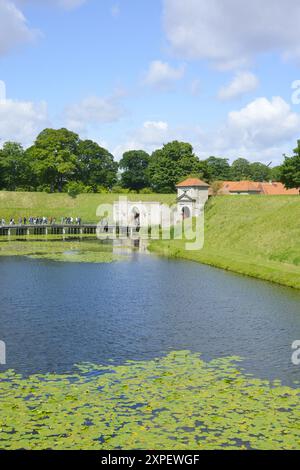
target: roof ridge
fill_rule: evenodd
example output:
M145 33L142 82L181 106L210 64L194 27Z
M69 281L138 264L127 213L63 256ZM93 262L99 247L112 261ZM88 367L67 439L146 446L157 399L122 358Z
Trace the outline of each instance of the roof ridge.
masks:
M188 178L180 182L176 185L176 187L193 186L200 186L209 187L209 185L199 178L194 178L190 177L192 178Z

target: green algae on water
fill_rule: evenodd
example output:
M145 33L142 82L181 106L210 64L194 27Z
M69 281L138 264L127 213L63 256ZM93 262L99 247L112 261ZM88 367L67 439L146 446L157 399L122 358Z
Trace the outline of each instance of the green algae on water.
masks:
M74 262L97 263L107 263L124 259L122 256L114 254L113 251L112 245L102 243L97 240L79 241L70 240L64 241L60 240L44 241L0 241L0 256L25 256L30 258L50 260L60 262Z
M239 369L235 358L217 359L206 363L196 354L184 351L170 353L166 357L140 362L131 362L117 366L79 365L76 373L35 375L25 378L11 371L0 374L0 449L154 449L158 450L211 449L300 449L300 390L245 375Z

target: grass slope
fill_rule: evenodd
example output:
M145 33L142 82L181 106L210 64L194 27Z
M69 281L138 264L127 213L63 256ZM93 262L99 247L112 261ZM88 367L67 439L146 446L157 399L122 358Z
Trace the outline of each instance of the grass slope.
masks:
M118 200L119 194L83 194L73 198L66 194L52 194L33 192L12 192L0 191L0 218L4 217L7 221L13 216L17 222L19 217L44 217L55 217L58 221L63 217L73 217L80 216L84 222L97 222L96 211L97 207L101 204L108 204ZM176 198L174 194L167 195L157 194L144 195L134 194L129 194L128 199L132 201L156 201L168 204L174 203Z
M186 251L184 241L155 241L151 243L150 249L166 256L182 258L200 262L243 274L267 280L300 289L300 198L295 196L225 196L215 198L209 201L207 205L205 219L205 242L204 249L199 251Z

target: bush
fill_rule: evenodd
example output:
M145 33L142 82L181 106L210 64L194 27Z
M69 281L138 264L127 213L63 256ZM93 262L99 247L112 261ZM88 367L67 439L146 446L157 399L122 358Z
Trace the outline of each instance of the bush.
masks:
M129 194L131 190L123 188L122 186L116 185L112 187L112 193L117 194Z
M79 182L72 181L67 184L66 189L70 197L75 198L77 195L85 193L89 193L93 192L92 187L88 186L85 186L83 183Z
M42 192L51 193L51 186L49 185L39 185L36 189L37 192Z
M153 194L153 192L151 188L142 188L144 189L140 190L140 194Z
M109 191L106 187L102 186L98 185L100 186L97 186L96 191L97 193L102 194L108 194L109 192Z
M215 181L211 184L212 194L215 195L213 196L218 195L219 191L221 190L223 186L223 182L221 181Z

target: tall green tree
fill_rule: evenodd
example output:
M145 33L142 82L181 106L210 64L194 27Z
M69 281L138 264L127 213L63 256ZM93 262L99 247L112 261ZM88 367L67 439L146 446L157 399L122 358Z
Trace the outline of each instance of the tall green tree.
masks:
M281 181L282 171L282 165L279 165L272 168L270 168L271 175L270 178L274 181L276 182Z
M294 154L291 158L286 156L283 164L281 167L281 182L283 182L288 189L296 188L300 188L300 140L297 141L297 146L294 150Z
M201 168L199 160L194 153L192 145L182 142L174 141L163 146L163 149L155 150L150 158L149 167L149 176L152 189L156 192L162 193L175 192L177 183L183 178L191 174L199 174L200 177Z
M30 189L30 184L31 174L24 150L21 144L14 142L6 142L0 152L0 188L10 191L14 191L18 189Z
M109 189L113 187L117 180L118 164L114 160L113 156L106 150L91 140L79 141L76 152L78 160L76 178L85 185L91 187L95 192L99 186L102 186Z
M209 179L210 182L216 181L229 180L231 176L231 170L230 166L229 161L228 159L211 156L207 159L203 161L206 163L208 169Z
M201 160L199 163L199 172L200 176L205 182L209 182L211 180L211 176L209 164L208 165L207 160Z
M123 187L129 189L138 191L149 186L149 180L148 169L150 157L149 154L142 150L133 150L124 153L122 158L119 163L119 167L122 171L121 178L121 183Z
M250 164L250 176L252 180L256 182L261 182L268 181L273 178L272 177L272 172L270 168L266 165L262 163L258 162L255 162Z
M248 160L244 158L239 158L233 162L231 166L231 178L236 181L247 180L251 178L251 171L250 164Z
M32 169L36 176L39 186L52 192L57 191L61 192L67 183L75 179L79 164L77 155L79 140L79 135L64 128L56 130L54 129L45 129L39 134L33 146L28 149L26 153L31 163Z

